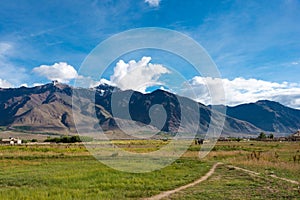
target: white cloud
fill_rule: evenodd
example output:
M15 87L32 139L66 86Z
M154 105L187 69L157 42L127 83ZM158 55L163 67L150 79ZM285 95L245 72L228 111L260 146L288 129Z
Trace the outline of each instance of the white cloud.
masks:
M225 93L226 100L226 104L232 106L240 104L245 103L255 102L259 100L270 100L277 101L285 105L296 108L300 108L300 85L296 83L281 82L283 83L270 82L262 80L252 79L236 78L232 80L226 79L219 79L222 81ZM208 91L207 85L213 85L215 80L215 79L208 77L201 77L197 76L189 81L190 88L191 87L196 95L196 100L205 104L211 104L211 94L216 91ZM185 96L190 96L188 95L193 91L182 89L181 94ZM217 93L212 95L218 95Z
M45 85L42 83L34 83L33 86L34 87Z
M28 84L24 83L19 86L21 87L28 87Z
M5 67L8 65L6 59L6 55L8 52L12 47L9 43L1 42L0 45L0 66ZM0 88L9 88L14 86L9 82L10 81L4 80L0 78ZM3 77L7 77L5 73L6 70L0 70L0 76Z
M160 3L161 0L145 0L145 3L147 3L152 7L158 7Z
M25 82L28 78L28 74L26 69L22 66L18 66L14 65L11 61L11 59L15 58L19 58L16 54L16 49L15 44L7 42L0 42L0 78L7 80L5 81L10 83L10 87L20 85Z
M64 62L60 62L49 66L50 65L42 65L33 69L33 71L41 76L43 76L50 80L56 80L63 83L68 83L69 81L78 77L78 74L74 67Z
M11 48L12 50L12 45L8 43L4 42L1 42L0 45L0 57L4 56Z
M122 90L133 90L141 92L146 93L147 88L154 86L160 86L164 84L160 79L163 74L172 73L166 68L160 64L154 64L150 63L152 57L147 57L143 56L140 61L131 60L127 63L123 60L119 60L116 64L113 69L113 73L108 80L104 78L96 82L93 78L84 76L77 76L76 85L80 87L88 87L92 88L97 86L101 84L106 84L120 88Z
M174 92L170 89L163 86L159 86L161 87L159 89L167 92L176 93Z
M159 80L160 76L167 73L171 72L161 64L154 64L150 63L152 57L143 57L140 61L136 62L135 60L130 60L127 64L122 60L119 61L114 68L114 74L110 77L110 81L102 79L101 83L106 83L118 86L120 89L125 90L130 89L142 92L145 92L148 87L154 86L163 84Z
M13 85L7 81L0 78L0 88L9 88L13 87Z
M92 78L88 76L84 76L78 75L78 76L76 80L76 85L77 87L88 88L93 88L99 86L101 84L107 84L113 86L117 86L110 81L105 79L103 79L99 80L101 81L96 81Z

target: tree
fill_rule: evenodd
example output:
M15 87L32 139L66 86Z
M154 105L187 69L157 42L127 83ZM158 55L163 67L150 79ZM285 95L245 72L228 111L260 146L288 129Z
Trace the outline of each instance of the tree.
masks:
M261 132L258 137L258 139L261 139L259 140L264 139L266 138L266 134L263 132Z
M270 139L274 139L274 134L271 133L269 136Z

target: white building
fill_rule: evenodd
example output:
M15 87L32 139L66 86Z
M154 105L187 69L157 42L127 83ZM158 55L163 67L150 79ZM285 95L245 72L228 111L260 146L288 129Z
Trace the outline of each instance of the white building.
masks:
M18 138L9 137L11 138L7 139L2 139L1 142L3 144L12 144L10 145L18 144L22 144L22 140Z

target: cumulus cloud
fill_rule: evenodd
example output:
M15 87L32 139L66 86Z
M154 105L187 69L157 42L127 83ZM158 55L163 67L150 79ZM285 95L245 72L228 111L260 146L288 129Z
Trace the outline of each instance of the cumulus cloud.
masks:
M145 3L147 3L152 7L158 7L160 3L161 0L145 0Z
M35 87L45 85L42 83L34 83L33 86Z
M300 85L296 83L292 83L284 82L280 83L272 82L262 80L252 79L236 78L232 80L226 79L219 79L222 83L225 92L226 104L232 106L240 104L245 103L255 102L259 100L271 100L276 101L288 106L296 108L300 108ZM201 77L197 76L188 81L188 83L196 95L196 100L205 104L212 104L211 95L219 95L217 94L213 93L217 91L209 91L207 85L212 85L212 89L216 79L209 77ZM188 96L191 91L183 89L179 92L183 95ZM214 102L215 104L219 102Z
M0 78L0 88L11 88L14 86L9 82Z
M64 62L60 62L52 65L42 65L33 69L33 72L45 77L49 80L54 81L52 80L56 80L63 83L69 83L69 81L78 77L78 74L74 67Z
M153 86L161 85L164 84L158 80L164 74L170 73L170 71L161 64L154 64L150 63L152 57L142 57L141 61L136 62L135 60L131 60L127 63L122 60L119 61L114 68L114 72L109 81L104 79L99 82L118 86L120 89L125 90L130 89L142 92L145 92L147 88Z
M76 81L76 85L80 87L87 88L93 88L99 86L101 84L107 84L113 86L117 86L110 81L105 79L103 79L99 80L101 81L96 81L91 78L92 77L78 76L77 80Z

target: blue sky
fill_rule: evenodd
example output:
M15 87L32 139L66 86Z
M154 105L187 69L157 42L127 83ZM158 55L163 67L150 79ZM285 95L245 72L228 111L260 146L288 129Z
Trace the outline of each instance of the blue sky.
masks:
M78 71L83 61L93 48L101 42L114 34L134 28L147 27L160 27L179 31L189 36L201 44L207 51L217 65L222 77L229 105L265 99L275 100L296 108L300 108L300 81L299 77L300 67L300 0L282 0L262 1L248 0L244 1L216 0L191 0L187 1L175 0L119 0L112 1L108 0L74 1L76 0L48 1L22 0L18 1L2 0L0 10L0 87L17 87L23 84L30 86L40 83L48 83L50 78L39 70L32 70L43 65L52 68L57 62L56 69L67 65L66 70L73 68ZM132 58L124 56L125 63L132 59L138 62L144 56L152 56L151 63L167 66L182 62L175 59L163 60L154 55L143 55L133 54ZM203 84L193 73L186 70L188 82L193 83L194 88L201 88ZM70 76L63 81L71 83L76 75L72 76L73 70ZM206 103L210 101L202 99L200 94L198 100ZM226 87L238 88L233 91ZM241 90L240 85L247 87ZM66 65L59 65L62 61ZM181 93L177 87L177 93ZM238 95L239 99L233 97ZM261 88L266 88L262 92Z

